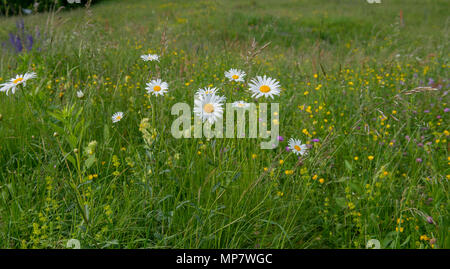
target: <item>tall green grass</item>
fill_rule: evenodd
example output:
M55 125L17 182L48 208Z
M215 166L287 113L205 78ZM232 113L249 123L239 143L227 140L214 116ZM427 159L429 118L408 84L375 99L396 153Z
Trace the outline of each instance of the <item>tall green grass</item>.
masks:
M0 57L0 84L19 73L34 71L39 75L15 95L0 94L0 245L4 248L65 248L69 238L79 239L83 248L364 248L369 239L379 239L382 248L448 248L448 182L449 178L448 113L448 28L447 1L385 1L377 6L363 1L151 1L128 1L103 1L87 10L82 9L56 13L45 13L24 17L26 28L40 27L42 37L35 50L18 54L4 49ZM247 71L247 79L265 74L280 81L284 91L273 102L280 103L280 134L284 139L276 150L260 150L258 139L174 139L170 133L172 105L179 102L193 103L195 90L210 85L218 87L229 102L240 100L254 102L245 86L228 82L222 74L231 67ZM163 97L147 96L144 84L157 76L170 83L169 93ZM307 156L300 159L284 149L292 136L312 145ZM145 143L140 128L142 118L149 118L157 135L151 143ZM16 17L0 20L0 39L7 41L9 32L15 30ZM145 63L138 56L149 52L161 55L160 63ZM110 118L117 110L125 113L124 119L114 125ZM86 148L91 141L98 142L91 155ZM82 100L75 95L80 89L86 94ZM266 48L256 54L257 49L270 42ZM258 44L252 49L253 38Z

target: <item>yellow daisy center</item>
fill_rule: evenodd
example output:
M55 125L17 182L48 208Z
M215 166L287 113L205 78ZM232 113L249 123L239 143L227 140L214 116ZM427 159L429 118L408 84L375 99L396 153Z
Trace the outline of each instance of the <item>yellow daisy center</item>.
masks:
M117 118L115 119L119 120L123 117L119 115L115 117Z
M240 107L244 107L244 104L243 103L239 103L238 106Z
M15 84L19 83L19 82L23 81L23 78L20 77L16 79L12 82Z
M214 107L213 105L208 103L209 104L205 104L203 108L205 112L210 113L214 112Z
M300 151L301 151L301 150L300 146L296 145L294 147L295 150Z
M261 86L259 90L264 93L267 93L271 91L269 90L271 90L269 86L265 85Z
M153 87L155 88L153 88L155 92L159 92L161 89L161 87L157 85L155 86Z
M232 76L232 78L236 80L237 78L238 80L239 76L235 74L235 75Z

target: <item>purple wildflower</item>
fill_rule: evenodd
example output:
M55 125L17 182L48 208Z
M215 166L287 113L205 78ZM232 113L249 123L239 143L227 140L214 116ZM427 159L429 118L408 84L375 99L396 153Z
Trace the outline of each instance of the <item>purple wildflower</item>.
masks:
M28 34L27 36L27 40L26 47L27 51L31 51L34 42L33 41L33 36Z
M15 35L11 33L9 34L10 38L10 42L13 46L17 52L21 52L23 48L22 45L22 43L19 36L17 35Z

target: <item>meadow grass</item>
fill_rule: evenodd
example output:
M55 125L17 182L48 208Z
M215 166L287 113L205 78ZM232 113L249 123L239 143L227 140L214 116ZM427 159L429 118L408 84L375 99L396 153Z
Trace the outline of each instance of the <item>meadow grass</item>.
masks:
M363 0L321 1L270 0L236 1L184 1L106 0L87 9L44 13L22 17L28 31L41 30L32 51L19 53L4 47L0 57L0 84L24 72L36 72L38 76L12 95L0 94L0 248L65 248L70 238L79 240L82 248L365 248L368 240L378 239L382 248L450 248L448 207L450 171L448 103L448 13L449 1L394 0L372 5ZM284 139L275 150L260 149L261 139L175 139L170 132L172 122L171 107L178 102L193 103L195 90L208 86L218 87L228 101L280 102L280 134ZM251 98L247 85L248 79L264 74L277 79L282 85L282 93L273 100ZM169 83L169 94L157 97L146 94L145 83L156 77ZM307 155L300 158L285 149L291 136L312 145ZM17 16L0 19L0 39L8 43L8 33L16 31ZM246 83L229 82L223 75L230 67L247 71ZM144 62L139 57L146 53L160 54L160 62ZM112 124L111 115L122 110L125 116L121 121ZM75 93L81 90L85 95L81 100ZM140 121L149 118L149 127Z

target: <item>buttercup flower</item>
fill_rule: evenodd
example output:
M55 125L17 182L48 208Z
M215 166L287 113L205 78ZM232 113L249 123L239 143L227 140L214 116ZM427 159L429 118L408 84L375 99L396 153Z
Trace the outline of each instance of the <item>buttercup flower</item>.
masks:
M250 104L243 101L237 101L233 103L232 102L232 107L239 108L247 108L251 105Z
M240 70L234 69L230 69L230 70L225 72L225 77L227 77L230 81L243 82L244 80L243 78L245 77L246 73Z
M147 55L142 55L140 56L142 60L147 61L158 61L159 63L159 56L155 54L149 54Z
M114 123L118 122L122 119L124 114L122 113L124 112L115 112L117 113L113 114L112 118L112 122Z
M164 82L163 83L161 79L156 79L158 80L153 80L150 82L145 85L147 85L146 89L149 94L158 95L164 95L167 91L168 87L168 83Z
M254 97L258 98L263 96L266 97L270 97L273 99L274 94L275 95L279 95L280 93L280 84L276 80L271 78L264 75L263 77L259 76L251 80L249 84L250 88L249 88L251 92L253 92L252 98L253 97Z
M225 99L225 97L217 96L214 94L209 95L200 96L195 99L194 104L194 112L197 116L201 118L204 123L207 119L212 125L217 119L222 118L223 110L222 106Z
M291 138L289 141L289 148L297 155L302 155L302 156L306 154L307 146L306 144L301 144L303 143L299 140Z
M0 92L5 92L8 96L10 91L14 94L18 85L23 84L25 87L26 85L26 81L28 80L36 77L36 73L33 72L29 73L27 71L27 73L19 75L18 74L15 78L11 78L9 82L2 84L0 84Z

